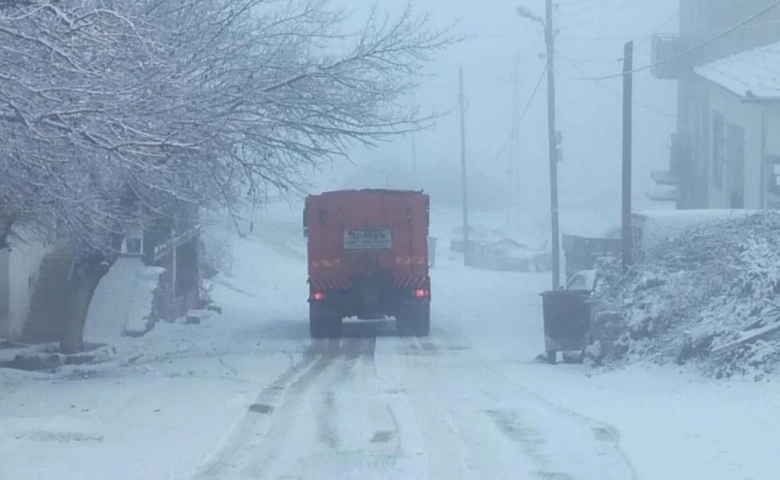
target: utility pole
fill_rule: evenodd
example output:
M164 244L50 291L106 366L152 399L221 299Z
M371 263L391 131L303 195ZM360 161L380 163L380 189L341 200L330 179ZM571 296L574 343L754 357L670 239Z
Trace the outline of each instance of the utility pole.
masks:
M622 258L624 271L628 269L632 263L633 238L632 219L632 107L633 85L633 42L627 42L624 47L623 72L623 121L622 144Z
M558 146L556 124L555 86L554 43L553 4L552 0L546 0L545 39L547 50L548 113L548 137L550 184L551 229L552 243L552 282L553 290L557 290L560 285L560 246L559 223L558 182L557 164L559 160L558 155Z
M464 265L468 266L471 264L470 260L471 254L468 215L468 200L467 177L466 147L465 134L465 99L463 77L463 67L459 68L459 97L460 119L460 126L462 185L463 231L464 255Z

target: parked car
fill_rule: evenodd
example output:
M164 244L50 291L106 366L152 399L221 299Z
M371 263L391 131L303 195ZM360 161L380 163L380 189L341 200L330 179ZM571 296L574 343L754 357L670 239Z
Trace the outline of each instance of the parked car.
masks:
M590 269L588 270L581 270L572 275L567 284L565 290L584 290L592 293L596 287L600 277L596 269Z

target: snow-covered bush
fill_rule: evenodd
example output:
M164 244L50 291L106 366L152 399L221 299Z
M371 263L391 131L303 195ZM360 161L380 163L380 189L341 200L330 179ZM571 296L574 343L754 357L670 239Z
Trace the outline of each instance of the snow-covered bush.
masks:
M603 265L604 277L596 293L600 312L594 316L593 340L599 342L600 361L635 361L648 358L658 362L679 362L700 361L708 371L718 376L752 372L756 370L769 371L774 369L780 359L780 349L771 336L780 328L780 241L777 234L780 229L780 214L766 213L709 225L662 244L644 253L630 272L624 273L618 263ZM621 332L615 333L615 314L622 318L618 324ZM621 341L625 348L618 348ZM609 321L610 328L603 327Z

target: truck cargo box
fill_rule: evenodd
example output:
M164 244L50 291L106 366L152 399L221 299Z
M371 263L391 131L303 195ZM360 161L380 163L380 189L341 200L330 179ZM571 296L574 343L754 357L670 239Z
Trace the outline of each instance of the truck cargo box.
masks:
M430 283L428 253L429 196L421 192L392 190L343 190L309 196L306 200L304 214L304 229L307 240L312 336L322 336L340 331L341 318L350 317L369 319L395 316L402 334L410 330L425 335L429 328Z

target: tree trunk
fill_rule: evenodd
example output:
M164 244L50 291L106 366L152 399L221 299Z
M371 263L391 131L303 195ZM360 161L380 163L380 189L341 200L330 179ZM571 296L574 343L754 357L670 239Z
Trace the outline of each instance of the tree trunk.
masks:
M65 318L66 326L60 344L61 353L70 354L79 352L84 349L83 334L90 304L100 280L105 276L111 265L106 257L100 254L93 254L77 263L74 267L74 272L71 282L71 294Z
M7 241L11 231L14 221L14 219L8 215L0 214L0 249L8 247L9 245Z

